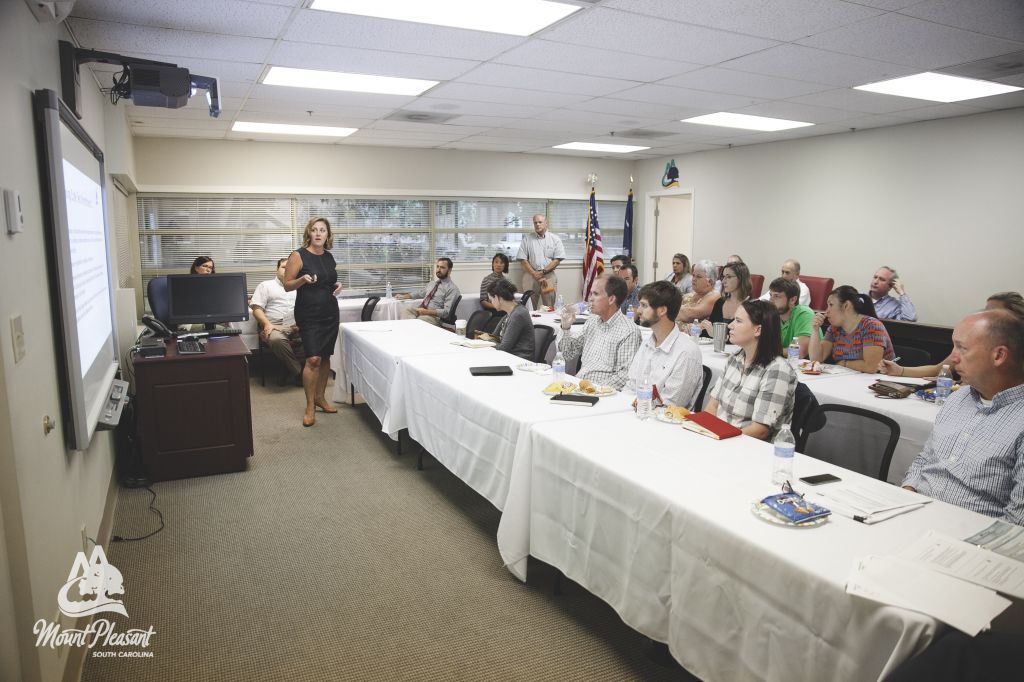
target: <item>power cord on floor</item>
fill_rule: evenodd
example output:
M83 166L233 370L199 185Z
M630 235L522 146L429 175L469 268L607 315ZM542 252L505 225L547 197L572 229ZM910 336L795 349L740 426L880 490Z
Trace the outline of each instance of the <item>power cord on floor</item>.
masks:
M159 509L155 508L154 505L156 498L156 493L149 485L144 487L152 496L147 510L154 512L160 518L160 524L157 529L145 535L138 537L125 537L117 535L112 535L111 542L128 542L145 540L155 535L164 529L165 525L162 513Z

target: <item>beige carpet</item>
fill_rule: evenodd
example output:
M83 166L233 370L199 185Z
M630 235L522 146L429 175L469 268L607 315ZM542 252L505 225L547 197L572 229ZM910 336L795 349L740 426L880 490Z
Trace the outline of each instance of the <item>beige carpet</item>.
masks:
M107 557L124 575L129 621L115 616L120 629L154 627L150 659L88 658L82 678L87 681L295 680L692 680L680 667L661 667L647 657L647 640L628 628L606 604L567 580L561 596L552 595L553 568L533 562L530 583L523 586L502 566L495 539L499 512L430 457L425 472L416 471L414 454L399 456L367 407L342 407L339 415L319 415L315 428L301 428L301 388L262 388L252 381L255 451L247 472L155 484L156 506L163 511L167 528L149 540L110 544ZM114 522L114 534L141 535L156 527L156 518L145 510L150 496L145 490L122 490Z

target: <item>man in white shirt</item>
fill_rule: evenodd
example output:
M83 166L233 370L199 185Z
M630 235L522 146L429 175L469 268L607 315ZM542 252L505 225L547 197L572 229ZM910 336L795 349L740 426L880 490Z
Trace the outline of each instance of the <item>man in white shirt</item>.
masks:
M640 290L638 314L639 325L652 329L652 334L643 341L630 366L627 388L635 391L644 379L644 373L649 372L647 381L657 387L657 393L663 403L696 410L695 402L701 387L703 376L701 351L689 336L680 332L675 323L675 319L681 306L682 294L676 286L664 280L644 285Z
M539 298L545 306L553 306L556 298L557 284L556 268L565 257L565 251L560 237L548 232L547 218L540 213L533 217L534 234L526 234L520 244L516 257L524 270L522 285L522 291L533 290L533 303L536 309Z
M621 278L606 274L596 279L592 286L590 300L593 313L583 326L581 335L573 335L570 330L575 319L575 308L567 305L561 312L561 325L558 335L557 347L564 355L568 367L577 357L582 356L581 368L577 375L581 379L587 379L596 384L621 389L627 383L629 367L640 344L640 333L636 325L619 312L620 301L626 298L626 284Z
M259 327L261 337L284 367L284 373L279 381L280 386L301 378L302 364L297 360L293 346L301 342L298 328L295 324L294 309L297 291L286 291L282 284L285 274L286 257L277 261L277 278L259 283L255 290L250 305Z
M800 288L798 304L809 307L811 299L809 289L803 282L799 280L800 269L801 267L799 262L790 258L782 264L781 273L782 278L796 283ZM770 291L767 288L759 300L770 301Z

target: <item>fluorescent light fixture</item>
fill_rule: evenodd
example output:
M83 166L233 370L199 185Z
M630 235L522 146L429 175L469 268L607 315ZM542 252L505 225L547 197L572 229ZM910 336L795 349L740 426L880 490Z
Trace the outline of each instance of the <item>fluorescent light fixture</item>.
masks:
M762 131L777 131L815 125L812 123L734 113L719 112L711 114L681 120L681 122Z
M998 83L930 72L923 73L854 87L855 89L884 94L947 103L984 97L1022 90L1022 88Z
M579 10L579 6L545 0L313 0L310 9L329 11L373 17L522 36L528 36Z
M368 93L417 96L436 85L440 81L403 78L295 68L272 66L262 81L264 84L308 88Z
M297 135L331 137L346 137L357 131L357 128L352 128L325 126L272 123L237 121L232 125L232 132L248 132L287 135Z
M650 149L650 147L612 144L591 143L578 142L573 142L555 146L552 148L559 149L616 153L626 153Z

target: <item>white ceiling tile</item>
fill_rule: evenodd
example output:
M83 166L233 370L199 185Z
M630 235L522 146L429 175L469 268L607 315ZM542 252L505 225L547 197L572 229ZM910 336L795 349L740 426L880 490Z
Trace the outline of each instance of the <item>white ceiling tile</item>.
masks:
M563 135L572 133L576 131L591 134L607 132L607 128L599 124L584 123L574 124L564 121L540 119L520 119L509 123L503 128L516 129L523 131L537 131Z
M524 42L525 38L483 32L311 10L302 10L285 33L285 39L300 42L313 42L334 45L475 60L487 60Z
M651 82L699 68L700 65L676 61L672 61L672 55L653 57L633 55L611 50L534 39L495 58L494 62L604 77L646 82Z
M791 102L821 106L853 112L859 112L875 114L883 114L906 109L913 109L922 106L923 100L881 94L848 88L840 88L803 96L790 98Z
M311 116L303 112L281 113L272 113L251 111L247 107L233 117L233 120L256 122L277 123L300 125L311 125L356 128L363 129L373 124L376 119L368 118L360 118L327 114L315 114Z
M224 138L227 133L218 131L204 130L188 128L168 128L136 127L132 126L132 132L134 136L145 137L188 138L219 139Z
M972 0L968 3L961 0L930 0L912 5L902 10L903 14L938 23L983 34L1024 42L1024 3L1019 0Z
M324 104L342 106L374 107L396 109L404 106L415 100L415 97L402 95L389 95L370 93L348 92L318 89L311 89L272 85L256 84L251 97L258 99L269 99L276 100L289 99L307 105ZM305 108L314 108L312 105Z
M410 148L435 148L445 143L430 140L402 139L356 138L354 135L346 138L341 138L340 144L358 146L364 146Z
M520 135L510 136L489 134L487 135L480 135L470 136L460 141L466 142L472 142L501 145L520 145L535 148L541 146L549 146L562 143L564 137L538 137Z
M848 87L914 73L915 69L910 67L791 44L771 48L759 53L732 60L723 65L727 68L843 87Z
M655 127L664 122L665 118L645 117L636 117L574 110L570 109L558 109L543 113L536 118L557 121L585 124L598 125L610 130L622 128L640 128Z
M775 0L768 2L761 0L718 0L701 3L687 3L674 0L609 0L602 6L617 8L637 13L739 33L785 41L790 41L877 15L881 10L839 0Z
M221 35L159 28L133 27L127 31L125 25L82 19L69 19L68 21L81 44L98 50L100 45L104 51L145 53L155 55L162 61L170 61L165 58L161 59L159 55L190 55L194 57L219 60L263 63L274 43L271 39Z
M616 98L686 108L720 110L733 109L752 105L762 101L759 98L664 86L657 84L646 84L616 94Z
M841 126L849 133L851 129L860 130L904 124L913 121L908 118L904 118L890 114L871 114L842 120L830 125Z
M451 80L465 73L477 65L476 61L404 53L313 44L301 42L284 41L275 48L267 60L274 65L321 70L435 80Z
M662 85L738 95L762 99L783 99L816 92L827 89L825 85L714 67L707 67L702 69L664 80L657 84Z
M307 111L313 111L312 116L331 116L337 118L350 117L354 118L375 120L389 115L397 109L389 107L368 107L341 105L331 105L320 103L314 105L302 100L250 98L245 102L244 111L271 114L295 114L308 115Z
M72 16L125 24L229 35L276 38L291 13L290 8L240 0L217 0L215 8L206 0L176 0L168 3L150 2L125 2L121 0L76 0Z
M920 0L856 0L856 3L889 11L896 11L922 1Z
M432 132L418 132L398 130L379 130L371 128L363 128L349 136L359 140L370 139L413 140L420 140L429 141L435 143L451 141L463 138L469 135L456 132L447 134L440 134Z
M1024 107L1024 90L1015 92L967 101L963 102L964 105L987 109L1004 109L1009 108Z
M489 116L462 115L449 120L448 123L453 125L474 126L484 128L500 127L518 119L511 117Z
M841 110L824 107L813 106L789 101L772 101L737 110L736 113L740 113L814 123L817 124L837 121L849 117L849 113Z
M370 127L375 130L400 131L412 133L427 134L433 134L452 137L473 135L483 132L486 128L469 126L429 123L422 123L407 121L379 120Z
M911 110L895 112L891 115L895 118L900 118L906 120L929 120L937 118L945 118L955 116L971 115L984 112L986 110L970 106L960 103L942 103L923 107Z
M232 121L220 118L194 119L187 119L187 125L177 125L175 120L157 116L149 116L137 109L129 118L130 124L135 130L147 127L160 128L185 128L198 130L226 132L230 127ZM186 123L186 119L181 119L182 123Z
M556 131L530 130L516 127L518 128L496 128L489 130L486 134L475 136L478 138L485 137L492 138L496 140L529 140L537 142L556 142L564 140L566 134Z
M452 149L476 151L504 152L508 153L523 152L535 149L535 145L523 144L494 144L483 142L463 140L442 145L442 149Z
M464 83L486 84L498 87L518 88L560 93L571 93L595 96L602 96L637 86L638 81L605 78L554 71L499 64L483 64L459 78L457 82Z
M927 70L996 56L1024 49L1024 43L1010 41L950 27L894 13L890 13L797 41L799 44L862 57L870 57Z
M524 89L506 88L486 85L452 82L433 87L428 93L432 97L481 102L538 105L542 105L551 108L582 102L591 98L585 95L545 92Z
M524 103L518 104L479 102L456 99L447 99L439 97L425 97L421 96L408 105L401 107L406 110L423 111L435 111L441 113L488 116L504 116L531 117L553 108L549 105L540 105Z
M611 47L618 51L701 64L713 64L770 47L778 43L769 40L627 13L610 9L597 8L571 17L542 34L545 39L570 44L604 48Z

